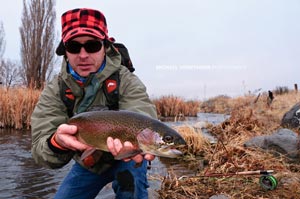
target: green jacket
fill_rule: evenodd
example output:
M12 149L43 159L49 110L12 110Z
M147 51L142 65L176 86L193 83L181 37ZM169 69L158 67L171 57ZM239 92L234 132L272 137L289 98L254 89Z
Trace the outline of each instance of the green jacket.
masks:
M56 77L49 83L48 83L42 92L38 102L31 117L32 141L32 155L35 161L38 163L51 168L60 168L68 163L73 158L82 165L78 152L68 151L64 153L56 153L49 148L47 141L52 134L55 133L59 125L68 122L68 117L67 110L60 96L58 76ZM126 67L121 65L121 56L114 48L108 47L106 50L106 65L104 69L101 73L97 73L94 78L98 79L97 83L100 84L100 88L102 88L103 83L112 73L119 71L120 79L119 94L120 92L119 107L122 110L128 110L145 114L155 118L157 117L155 107L150 100L145 87L138 77L129 71ZM61 77L72 91L73 95L76 97L74 110L76 111L88 86L92 84L93 76L90 76L86 82L83 88L79 86L71 75L66 71L66 64L63 64L60 75ZM96 96L92 102L91 106L101 106L105 105L106 99L102 89L97 89L95 94ZM92 170L94 172L100 173L103 166L100 160Z

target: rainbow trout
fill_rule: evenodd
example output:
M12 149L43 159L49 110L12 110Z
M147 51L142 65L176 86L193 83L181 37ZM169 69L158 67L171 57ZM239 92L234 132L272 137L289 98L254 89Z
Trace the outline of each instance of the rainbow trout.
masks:
M174 158L179 157L183 153L178 149L186 144L185 141L180 134L160 121L138 113L123 110L121 111L94 111L81 113L76 115L69 120L69 124L76 125L78 129L77 136L78 140L96 149L108 152L108 150L106 142L108 137L116 138L120 139L122 143L129 141L133 144L134 150L129 150L125 149L118 154L114 159L121 159L133 156L140 153L144 154L147 153L162 157Z

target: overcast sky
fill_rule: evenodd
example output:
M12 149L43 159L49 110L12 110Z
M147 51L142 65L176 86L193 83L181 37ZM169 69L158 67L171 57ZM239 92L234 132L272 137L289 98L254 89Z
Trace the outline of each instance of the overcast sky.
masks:
M171 94L194 99L206 99L210 97L223 94L231 96L238 96L260 88L264 91L271 90L278 86L286 86L293 88L294 83L300 83L300 0L294 0L155 0L150 1L130 0L123 1L113 0L74 0L70 1L58 0L56 4L57 20L56 32L60 36L61 29L60 24L60 15L67 10L79 7L85 7L99 9L105 14L108 24L109 35L122 42L128 47L137 74L147 86L150 96L155 97ZM8 0L0 6L0 19L4 24L6 44L6 51L4 57L15 60L19 60L20 44L19 28L21 19L22 5L22 0Z

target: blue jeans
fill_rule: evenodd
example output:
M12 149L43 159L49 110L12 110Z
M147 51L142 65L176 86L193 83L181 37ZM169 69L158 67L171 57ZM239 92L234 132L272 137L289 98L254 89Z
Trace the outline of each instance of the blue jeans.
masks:
M117 161L115 165L110 168L106 171L100 174L96 174L86 169L79 164L75 163L66 177L60 186L55 196L55 199L91 199L95 198L102 188L108 183L113 182L112 185L114 191L117 199L148 199L148 193L147 188L149 187L146 174L147 172L147 161L144 161L141 167L135 168L135 161L126 162L122 161Z

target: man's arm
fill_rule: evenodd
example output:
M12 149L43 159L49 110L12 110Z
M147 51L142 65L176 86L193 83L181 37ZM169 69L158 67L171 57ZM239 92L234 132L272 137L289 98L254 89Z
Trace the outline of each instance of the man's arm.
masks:
M66 112L66 108L60 98L58 90L58 86L57 79L48 84L43 91L35 108L32 114L31 119L32 143L32 150L31 148L32 155L36 162L45 166L52 168L59 168L63 166L68 163L71 159L73 155L73 151L69 150L61 150L56 148L51 145L51 139L59 126L60 125L66 123L68 119Z

